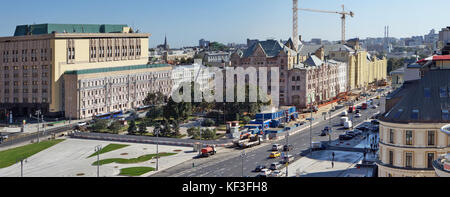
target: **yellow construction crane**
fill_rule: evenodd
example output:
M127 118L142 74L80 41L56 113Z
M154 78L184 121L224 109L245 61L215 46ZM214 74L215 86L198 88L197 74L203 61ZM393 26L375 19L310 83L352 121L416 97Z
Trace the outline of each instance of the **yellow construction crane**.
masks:
M348 15L352 17L354 17L354 13L352 11L348 12L345 11L344 5L342 5L342 11L334 11L318 10L314 9L298 8L297 11L299 10L306 11L315 12L326 13L330 13L339 14L341 15L342 23L342 44L344 44L346 43L345 34L345 27L346 15ZM295 11L295 6L294 9Z

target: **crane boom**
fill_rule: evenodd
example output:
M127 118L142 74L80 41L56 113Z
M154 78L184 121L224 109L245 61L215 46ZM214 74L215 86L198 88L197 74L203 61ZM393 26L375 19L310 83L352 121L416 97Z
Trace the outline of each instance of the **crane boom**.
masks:
M299 10L312 12L327 13L337 14L341 15L342 22L341 26L342 30L342 43L343 45L346 41L345 36L345 25L346 15L348 15L352 17L354 17L354 13L352 11L348 12L345 11L344 5L342 5L342 12L336 11L319 10L315 9L299 8L297 8L297 11L299 11Z

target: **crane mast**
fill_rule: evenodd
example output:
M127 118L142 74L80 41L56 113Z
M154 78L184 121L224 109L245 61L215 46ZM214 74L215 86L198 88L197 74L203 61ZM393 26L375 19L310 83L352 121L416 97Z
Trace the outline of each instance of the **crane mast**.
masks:
M298 0L293 0L293 34L292 39L295 51L298 51L299 42L298 27Z

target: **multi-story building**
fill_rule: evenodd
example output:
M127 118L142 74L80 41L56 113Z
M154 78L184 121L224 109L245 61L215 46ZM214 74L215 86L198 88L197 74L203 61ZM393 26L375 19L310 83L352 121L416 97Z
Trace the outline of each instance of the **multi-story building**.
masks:
M424 64L421 70L421 79L407 82L400 88L387 97L386 104L386 113L379 118L380 124L380 149L378 165L378 175L382 177L396 176L394 177L417 176L435 177L436 174L433 168L433 161L440 155L449 153L450 141L449 136L439 130L444 126L450 123L449 113L450 107L450 78L449 61L442 60L438 61L431 61Z
M227 52L208 52L204 54L203 63L204 61L205 65L209 65L215 67L221 67L221 68L225 67L230 66L230 59L231 53Z
M245 68L252 67L279 67L279 103L282 105L292 105L301 108L305 108L310 103L318 103L330 100L335 97L340 93L346 91L347 87L347 66L345 63L332 60L331 61L325 60L323 49L317 51L315 55L310 55L301 64L299 61L299 54L291 48L293 45L290 39L284 44L279 41L273 40L269 40L256 43L243 52L238 51L232 54L231 60L234 67L241 67ZM270 95L271 88L269 85L268 91Z
M65 94L64 99L64 103L71 103L65 106L65 112L66 116L79 119L88 118L97 115L117 111L123 111L144 106L143 101L149 93L161 92L165 95L170 95L172 90L171 67L164 64L157 64L153 65L141 65L106 68L85 69L81 70L66 71L64 75Z
M279 104L285 105L289 103L288 99L289 89L288 85L289 77L289 72L297 62L297 52L293 50L279 41L275 40L258 41L243 52L239 51L236 52L231 55L231 66L236 67L241 67L245 69L249 67L253 67L257 69L260 67L267 67L269 71L271 67L275 67L279 68L280 77L279 75L280 82L279 85ZM267 91L270 96L271 87L269 86ZM269 85L271 83L268 81Z
M353 39L348 41L345 45L340 44L324 45L301 45L299 51L299 57L300 61L304 61L309 55L314 54L320 49L322 50L326 58L335 60L347 63L348 68L347 72L348 90L350 90L367 87L370 84L379 81L387 80L387 58L379 59L375 56L372 56L366 51L361 48L358 39Z
M97 87L99 82L104 85L111 84L110 80L119 77L123 79L125 74L133 75L143 71L152 72L152 67L147 68L148 56L148 42L150 34L140 33L134 33L132 29L126 25L48 24L38 24L34 25L25 25L17 26L14 36L0 38L0 53L1 57L0 82L0 109L11 110L20 115L27 115L39 109L45 114L51 116L63 116L75 118L86 117L93 114L104 112L114 109L114 106L105 106L91 109L88 103L85 107L78 106L84 99L80 91L84 88ZM131 103L137 101L129 100L120 109L128 109L134 107ZM103 94L95 93L103 97L105 103L109 102L106 88ZM84 82L96 81L97 85L84 86ZM79 109L87 109L95 111L91 113L84 113ZM120 68L121 72L114 70ZM160 71L159 67L154 71Z
M193 63L195 64L189 65L174 66L172 71L171 78L173 82L173 90L177 90L180 85L181 84L185 82L194 82L198 84L200 88L201 91L209 90L213 90L214 86L214 73L209 71L206 66L201 65L197 63Z
M289 87L291 88L288 94L288 104L296 106L300 108L307 108L311 104L318 104L322 102L329 101L338 96L339 93L346 92L347 86L347 82L346 78L347 72L347 66L345 63L332 60L325 60L312 54L306 61L295 66L289 73Z

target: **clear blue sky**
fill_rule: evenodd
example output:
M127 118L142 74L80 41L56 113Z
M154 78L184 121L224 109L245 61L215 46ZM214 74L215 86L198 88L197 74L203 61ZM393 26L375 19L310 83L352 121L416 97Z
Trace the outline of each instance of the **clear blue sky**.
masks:
M198 40L202 38L225 43L233 42L238 43L245 43L247 38L267 39L266 38L286 39L290 37L292 30L292 0L130 0L126 1L106 0L38 0L14 0L0 2L3 8L0 14L0 36L12 36L16 25L23 24L57 23L96 24L127 24L144 32L151 33L150 44L151 48L163 42L166 33L169 43L173 47L198 44ZM450 25L449 0L374 0L370 1L356 0L300 0L299 7L329 10L341 10L341 4L345 4L347 9L355 12L356 16L347 20L347 38L383 37L385 24L390 26L390 35L394 37L406 37L414 35L423 35L433 28L437 30ZM321 13L299 12L299 31L305 40L313 38L320 38L330 40L340 40L340 19L338 15Z

